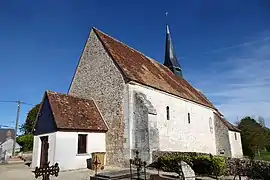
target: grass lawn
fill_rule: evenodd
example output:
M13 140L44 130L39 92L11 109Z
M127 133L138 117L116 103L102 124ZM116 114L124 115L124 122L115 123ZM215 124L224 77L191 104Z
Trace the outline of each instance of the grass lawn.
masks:
M255 159L260 160L270 161L270 152L261 152L261 155L260 156L256 156Z

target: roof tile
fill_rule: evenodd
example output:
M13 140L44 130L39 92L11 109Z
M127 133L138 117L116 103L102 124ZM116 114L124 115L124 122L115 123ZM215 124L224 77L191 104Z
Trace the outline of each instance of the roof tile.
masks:
M241 130L232 124L224 118L219 115L221 114L215 113L214 113L223 123L228 129L232 131L241 132Z
M94 28L95 32L101 41L104 47L112 58L120 68L124 74L128 79L160 90L194 102L216 109L212 103L208 100L199 92L190 85L184 78L180 78L176 76L165 66L161 64L154 60L147 57L141 53L131 48L117 40Z
M46 92L51 108L56 124L57 128L62 129L84 130L95 131L107 131L108 129L100 113L93 100L89 100L83 99L69 95L62 94L54 92L48 91Z

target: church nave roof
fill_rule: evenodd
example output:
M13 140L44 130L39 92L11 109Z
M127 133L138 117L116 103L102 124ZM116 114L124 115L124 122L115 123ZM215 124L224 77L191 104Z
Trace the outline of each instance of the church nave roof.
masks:
M154 60L147 57L147 56L115 39L95 28L92 28L97 35L106 50L126 77L128 79L139 83L180 97L197 103L211 108L216 109L212 103L204 96L189 84L185 79L181 77L177 77L170 69Z

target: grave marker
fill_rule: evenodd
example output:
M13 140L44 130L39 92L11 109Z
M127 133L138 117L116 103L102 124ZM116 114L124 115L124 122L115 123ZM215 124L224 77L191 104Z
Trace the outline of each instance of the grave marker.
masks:
M55 165L49 166L49 162L48 162L41 167L36 167L34 172L33 170L34 175L35 173L35 178L37 178L41 176L42 176L42 180L50 180L49 176L53 175L57 177L59 173L60 169L58 163L55 163Z

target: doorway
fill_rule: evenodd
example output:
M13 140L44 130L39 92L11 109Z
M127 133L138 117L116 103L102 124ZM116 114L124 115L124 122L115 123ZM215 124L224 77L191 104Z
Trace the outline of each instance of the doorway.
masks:
M40 167L41 167L45 166L48 162L48 151L49 147L48 136L42 136L41 138L40 136L41 142L41 147L40 162Z

